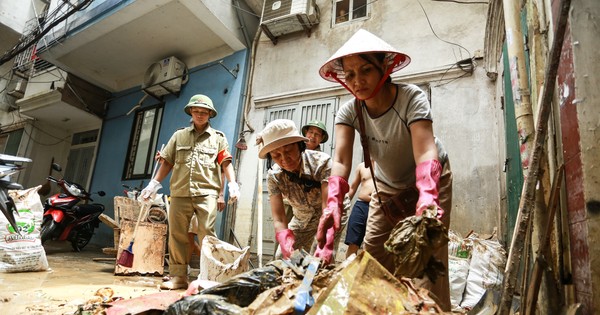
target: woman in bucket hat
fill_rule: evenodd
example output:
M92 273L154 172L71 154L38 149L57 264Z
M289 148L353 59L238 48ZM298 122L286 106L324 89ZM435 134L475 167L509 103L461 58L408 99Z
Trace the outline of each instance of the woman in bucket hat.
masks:
M358 117L363 116L365 139L371 157L375 162L374 169L377 191L373 192L370 204L364 248L388 270L394 272L394 257L383 248L395 224L388 220L381 206L381 202L411 187L417 187L418 195L416 215L422 215L424 210L431 207L437 209L437 216L448 229L450 221L452 182L452 174L446 152L433 133L431 107L425 93L415 85L391 83L390 74L403 68L410 63L410 58L376 36L364 30L359 30L320 68L319 73L326 80L339 83L353 95L353 99L341 106L335 119L335 140L336 146L328 188L328 204L322 215L317 234L319 246L327 246L329 229L337 231L340 227L339 218L343 212L341 202L348 189L348 179L352 165L352 151L356 130L362 133ZM439 298L441 308L450 311L448 273L433 283L425 279L420 285L429 289ZM434 254L448 267L447 245Z
M267 124L257 140L258 143L263 145L259 152L259 158L267 160L268 173L267 178L267 184L276 238L279 244L276 255L287 259L295 249L303 249L311 253L320 217L327 200L327 181L330 175L331 167L331 157L325 153L306 149L307 138L300 135L293 121L285 119L278 119ZM283 198L287 199L293 210L293 218L288 222L284 208ZM321 248L317 254L331 258L334 247L329 248ZM337 233L338 240L341 233Z

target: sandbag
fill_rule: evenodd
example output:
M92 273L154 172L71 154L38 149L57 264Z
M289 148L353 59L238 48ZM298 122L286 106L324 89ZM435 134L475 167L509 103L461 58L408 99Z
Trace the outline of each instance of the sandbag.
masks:
M462 301L467 281L469 271L472 246L472 240L470 239L465 240L458 232L451 230L450 229L448 234L449 238L448 248L449 253L448 270L449 275L450 297L451 306L453 310L461 310L460 305Z
M463 298L463 296L467 282L467 279L469 271L469 260L467 259L453 256L449 256L448 265L449 278L450 294L450 299L452 310L459 309Z
M485 240L472 237L473 243L473 247L471 255L471 259L464 296L460 306L465 309L470 309L477 304L484 294L487 289L498 288L502 286L504 268L506 263L506 253L501 244L496 240Z
M14 201L18 213L15 217L19 232L15 231L4 216L0 214L0 272L13 272L46 271L49 267L45 251L41 243L40 232L41 224L43 216L43 207L38 192L42 185L25 190L10 190L9 195Z
M200 261L200 272L197 279L222 282L227 280L234 276L242 273L248 271L248 262L250 254L248 245L242 249L220 240L217 237L207 236L202 240L202 247Z

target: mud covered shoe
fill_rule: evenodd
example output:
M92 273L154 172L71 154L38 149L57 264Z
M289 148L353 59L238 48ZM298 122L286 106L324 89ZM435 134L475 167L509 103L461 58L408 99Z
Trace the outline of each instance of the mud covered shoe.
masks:
M161 289L168 290L187 289L188 286L187 277L179 276L172 276L174 277L167 278L163 278L163 282L160 286Z

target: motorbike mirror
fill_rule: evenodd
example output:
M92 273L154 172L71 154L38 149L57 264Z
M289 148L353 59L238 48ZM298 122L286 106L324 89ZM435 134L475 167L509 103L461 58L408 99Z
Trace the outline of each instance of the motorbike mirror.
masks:
M98 191L98 195L101 196L101 197L106 195L104 191Z
M62 171L62 167L58 164L56 163L52 163L52 169L59 172Z

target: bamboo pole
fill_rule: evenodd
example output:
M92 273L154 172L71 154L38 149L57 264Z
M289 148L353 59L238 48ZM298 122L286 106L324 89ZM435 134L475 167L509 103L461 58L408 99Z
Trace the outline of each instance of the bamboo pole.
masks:
M262 159L258 159L257 174L258 181L257 186L258 186L257 201L257 213L258 217L257 219L258 223L257 230L257 247L258 265L260 269L262 267L263 245L263 208L262 204L263 200L262 175L263 175L262 164L263 163Z
M562 0L554 40L546 68L544 80L543 94L540 99L538 117L536 130L534 138L534 146L530 156L530 172L526 178L524 185L519 207L519 212L517 224L514 231L505 272L505 277L503 282L502 295L497 315L508 315L512 306L512 302L518 270L518 265L523 247L525 234L531 210L534 204L535 190L541 163L543 150L547 132L549 115L551 111L551 103L556 83L556 76L560 60L570 5L571 0Z
M554 218L558 201L559 190L561 185L564 167L564 164L559 167L553 183L548 207L549 214L545 229L543 232L543 239L538 251L531 276L529 286L523 294L526 296L525 303L522 303L525 307L521 314L528 315L534 315L540 287L541 283L543 270L547 268L548 264L549 249L548 248L554 223Z

